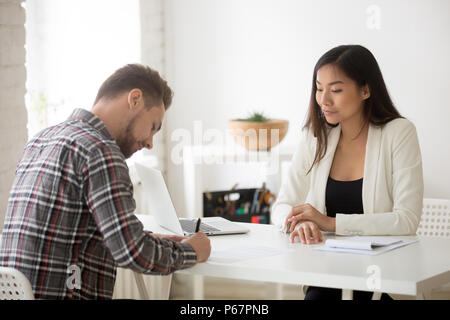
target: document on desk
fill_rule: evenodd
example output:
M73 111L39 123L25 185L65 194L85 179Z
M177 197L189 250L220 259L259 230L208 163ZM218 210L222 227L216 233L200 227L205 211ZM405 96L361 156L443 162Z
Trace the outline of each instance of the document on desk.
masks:
M211 254L208 260L209 262L231 263L251 259L267 257L286 253L296 251L293 249L284 249L274 248L262 246L247 246L243 245L245 246L231 247L231 248L215 250L213 247Z
M324 245L314 248L315 250L361 254L372 255L376 255L401 247L411 244L418 241L418 239L403 239L392 237L384 237L376 236L374 237L358 236L356 237L350 237L342 239L327 239Z

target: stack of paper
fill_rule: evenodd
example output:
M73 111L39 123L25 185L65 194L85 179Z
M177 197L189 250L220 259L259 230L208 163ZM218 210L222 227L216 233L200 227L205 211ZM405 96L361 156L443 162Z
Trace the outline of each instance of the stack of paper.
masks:
M418 239L402 239L390 237L350 237L342 239L328 239L325 244L321 246L313 249L325 251L344 252L363 254L374 255L389 251L393 249L401 247L418 241Z

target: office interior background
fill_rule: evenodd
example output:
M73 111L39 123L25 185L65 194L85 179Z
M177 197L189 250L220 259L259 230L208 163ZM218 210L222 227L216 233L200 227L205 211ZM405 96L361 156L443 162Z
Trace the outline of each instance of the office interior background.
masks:
M422 153L426 198L450 199L450 81L450 1L444 0L207 0L0 0L0 151L0 223L2 227L15 167L27 140L42 128L64 120L77 107L90 109L100 84L114 71L125 64L139 62L155 68L167 79L175 94L172 107L167 112L163 129L157 136L152 151L141 151L128 161L132 170L133 161L146 161L163 171L177 212L181 217L186 210L182 163L174 161L174 151L185 145L232 144L226 129L228 120L245 117L252 111L260 111L269 117L289 120L289 132L278 148L294 148L306 115L310 94L313 68L318 58L330 48L343 44L360 44L368 48L378 60L391 96L400 113L416 125ZM236 164L206 165L203 184L206 190L227 190L237 183L241 187L259 187L266 178L257 164ZM210 279L211 284L224 290L206 290L207 298L222 298L227 287L234 298L264 298L265 291L256 283L244 283L237 290L237 283L221 283L219 279ZM210 141L204 134L208 129L223 133L223 141ZM182 297L183 278L173 280L174 297ZM298 288L286 288L285 297L297 298ZM145 204L138 200L138 210L147 214ZM180 131L191 139L178 139ZM139 179L132 171L132 179Z

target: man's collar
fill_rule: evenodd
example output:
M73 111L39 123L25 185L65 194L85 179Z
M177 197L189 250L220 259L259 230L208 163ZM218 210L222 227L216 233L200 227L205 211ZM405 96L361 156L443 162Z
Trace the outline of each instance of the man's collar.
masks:
M103 136L109 140L114 140L114 139L105 125L100 118L99 119L96 115L89 111L84 109L78 108L73 111L71 115L69 116L68 121L75 120L80 120L87 123L93 127L100 132Z

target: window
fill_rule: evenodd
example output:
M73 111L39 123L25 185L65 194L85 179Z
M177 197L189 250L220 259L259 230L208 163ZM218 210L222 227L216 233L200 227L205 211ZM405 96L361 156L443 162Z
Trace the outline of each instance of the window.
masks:
M26 12L26 47L27 89L26 102L28 113L28 132L30 138L43 128L64 121L75 108L91 108L99 87L108 76L124 64L140 62L141 45L139 0L98 0L94 1L84 0L27 0L24 4Z

